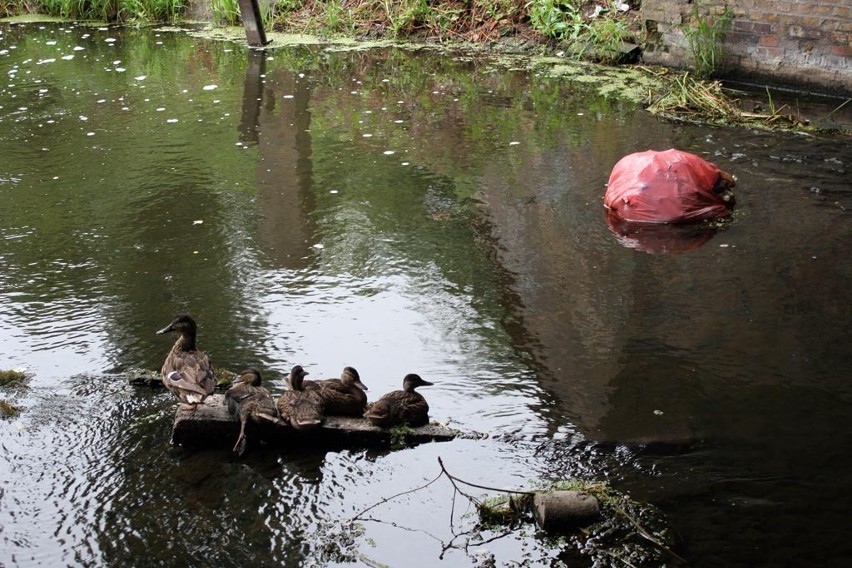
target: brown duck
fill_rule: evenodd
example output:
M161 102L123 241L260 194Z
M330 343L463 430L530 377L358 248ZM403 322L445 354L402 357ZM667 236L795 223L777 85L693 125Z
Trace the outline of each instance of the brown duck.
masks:
M370 406L364 415L374 425L382 427L389 427L401 425L406 425L414 427L427 424L429 407L424 397L414 390L420 386L430 386L434 383L425 381L418 374L409 374L404 377L402 390L393 391L384 395Z
M256 422L269 422L277 424L285 424L279 417L275 403L267 389L262 386L262 378L260 372L253 368L248 368L241 373L236 382L225 395L229 410L232 415L239 418L241 424L239 435L232 451L241 456L245 451L247 443L245 432L246 425L249 421Z
M317 393L324 403L324 414L331 416L345 416L362 417L367 405L367 388L361 381L358 371L354 367L348 366L343 370L339 379L327 379L315 381L309 380L304 382L303 387L305 391L312 391Z
M288 422L295 430L312 430L321 426L324 418L324 403L315 390L304 390L303 385L304 378L308 373L300 365L296 365L292 369L287 379L289 389L283 392L277 402L277 407L282 419Z
M202 403L204 399L213 393L216 382L214 378L213 370L206 354L197 348L196 342L197 326L192 317L188 315L179 315L167 326L156 333L159 334L175 332L180 334L166 358L161 370L162 381L164 386L176 395L182 403L181 409L194 411L198 404Z

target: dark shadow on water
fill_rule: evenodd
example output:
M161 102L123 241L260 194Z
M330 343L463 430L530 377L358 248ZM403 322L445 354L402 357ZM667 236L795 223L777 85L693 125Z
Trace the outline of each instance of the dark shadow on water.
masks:
M605 214L607 224L618 242L624 247L651 254L668 254L672 255L681 254L699 248L714 237L717 231L716 227L704 224L690 225L656 224L627 222L608 211Z

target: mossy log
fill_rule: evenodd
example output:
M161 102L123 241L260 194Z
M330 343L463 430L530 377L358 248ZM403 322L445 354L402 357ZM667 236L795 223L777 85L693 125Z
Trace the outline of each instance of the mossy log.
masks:
M435 441L448 441L460 436L459 432L440 425L431 424L421 427L384 429L371 425L365 418L327 417L324 423L318 430L300 431L270 423L248 423L246 433L250 444L262 443L279 446L341 447L385 448L400 445L411 445ZM172 443L177 445L196 448L229 447L233 445L239 433L239 421L230 414L223 395L215 393L193 411L178 409L173 424Z

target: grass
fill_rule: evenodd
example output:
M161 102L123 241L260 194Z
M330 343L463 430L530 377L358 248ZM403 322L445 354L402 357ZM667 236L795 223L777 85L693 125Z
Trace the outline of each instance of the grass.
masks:
M30 375L22 371L14 370L2 370L0 373L0 388L16 388L22 386L24 386Z
M0 399L0 418L5 419L9 419L14 418L20 415L20 409L12 405L4 400Z
M721 66L723 54L721 42L730 30L734 16L732 12L726 5L722 11L717 10L715 14L702 7L700 2L696 0L688 20L681 26L681 30L686 38L693 58L694 70L699 77L708 77Z

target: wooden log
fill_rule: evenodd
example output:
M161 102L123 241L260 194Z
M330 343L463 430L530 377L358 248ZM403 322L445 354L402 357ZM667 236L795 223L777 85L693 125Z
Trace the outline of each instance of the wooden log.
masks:
M448 441L461 436L460 432L440 425L430 424L422 427L385 429L373 426L364 418L327 417L322 427L312 431L299 431L269 423L249 423L246 430L249 446L263 443L278 446L294 446L307 445L326 448L346 448L357 447L378 448L416 444L435 441ZM208 398L193 411L178 409L173 424L172 443L182 446L196 448L231 447L235 442L239 432L239 421L230 415L223 394L214 394Z
M597 499L592 495L583 491L564 490L536 494L533 499L533 511L536 522L543 529L549 532L565 532L577 527L588 525L600 516L600 505Z
M266 36L260 11L258 0L239 0L240 12L241 19L243 22L249 47L262 47L269 43Z

